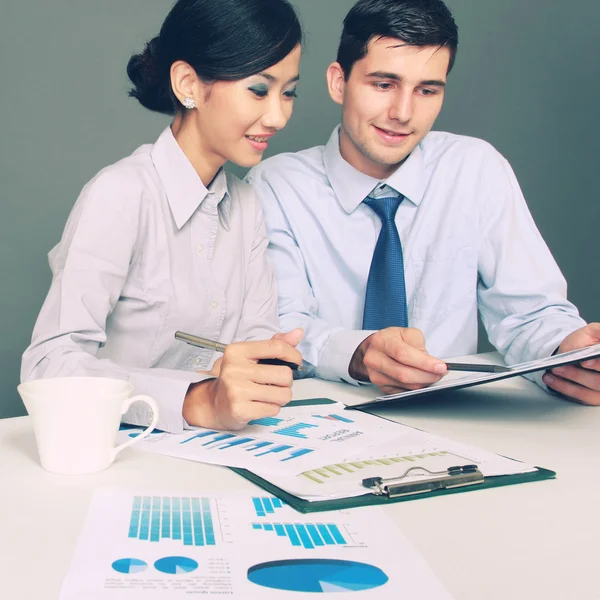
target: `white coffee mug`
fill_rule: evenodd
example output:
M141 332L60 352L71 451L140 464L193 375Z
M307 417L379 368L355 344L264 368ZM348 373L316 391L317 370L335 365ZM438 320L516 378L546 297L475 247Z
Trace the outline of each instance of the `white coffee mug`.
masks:
M109 467L119 452L148 436L155 427L158 420L158 407L153 399L144 395L131 396L134 386L127 381L100 377L66 377L35 380L18 385L18 391L32 420L41 464L45 470L63 474L82 474L100 471ZM122 415L127 411L131 404L138 401L146 402L153 411L152 422L141 434L115 448L115 442Z

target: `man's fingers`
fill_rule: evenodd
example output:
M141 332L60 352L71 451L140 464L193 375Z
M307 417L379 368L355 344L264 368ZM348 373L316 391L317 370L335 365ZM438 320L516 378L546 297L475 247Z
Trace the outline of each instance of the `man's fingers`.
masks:
M386 376L397 383L406 384L428 385L437 381L441 378L441 374L435 374L427 370L412 366L408 363L399 362L381 352L372 351L367 353L364 358L364 363L371 376L371 371L375 371ZM415 353L420 353L417 349ZM372 377L369 378L373 381Z
M580 385L551 374L547 373L542 377L545 384L552 389L570 399L583 404L596 406L600 406L600 393L594 391Z
M404 342L394 344L386 343L382 351L399 364L419 370L438 375L446 374L447 368L444 362L429 355L421 349L412 346Z
M573 365L566 365L552 369L552 373L558 375L560 378L572 381L584 387L600 393L600 373Z
M600 371L600 359L592 359L594 360L589 360L582 363L581 364L584 368L597 371Z
M422 383L417 384L403 383L384 374L374 371L370 373L370 381L374 384L385 394L389 394L412 390L420 389L429 385L429 383L424 384Z

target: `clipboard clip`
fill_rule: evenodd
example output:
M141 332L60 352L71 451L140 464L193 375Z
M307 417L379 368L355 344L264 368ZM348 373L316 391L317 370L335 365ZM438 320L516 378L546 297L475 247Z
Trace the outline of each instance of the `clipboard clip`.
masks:
M423 467L415 466L410 468L399 477L386 479L379 477L366 478L362 480L362 486L371 489L373 494L390 498L426 493L442 489L448 489L484 483L484 477L477 465L472 465L454 466L442 471L430 471ZM406 480L407 475L416 470L425 471L434 477L428 478L413 478Z

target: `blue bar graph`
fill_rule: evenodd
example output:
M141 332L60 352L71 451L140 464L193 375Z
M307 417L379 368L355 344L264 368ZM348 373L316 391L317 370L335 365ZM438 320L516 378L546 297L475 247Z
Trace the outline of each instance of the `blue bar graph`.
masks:
M284 421L285 420L273 417L266 417L249 421L249 425L271 426L275 426Z
M214 546L216 543L210 499L206 498L185 498L134 496L128 532L129 538L156 543L163 539L169 539L181 541L185 546Z
M314 451L313 449L303 448L305 449L299 449L292 452L291 452L289 457L282 459L282 462L288 461L303 455L310 453Z
M303 439L307 439L307 436L305 434L299 433L302 429L307 429L319 427L315 424L301 423L297 423L297 424L279 429L272 432L276 434L299 438Z
M277 537L287 537L292 546L304 548L310 550L320 547L330 545L344 545L347 543L338 526L334 524L320 524L262 523L252 523L253 530L262 530L268 532L274 531Z
M271 441L258 439L254 437L237 435L233 433L222 432L210 430L204 430L194 434L179 443L181 445L199 441L201 447L209 451L226 451L238 452L242 450L250 453L256 458L267 456L280 462L290 461L315 451L311 448L304 448L289 444L280 444ZM284 436L307 439L306 435L299 433L301 429L318 427L317 425L302 423L272 431ZM268 417L264 419L284 420ZM271 456L274 454L280 456Z
M239 438L225 443L218 446L217 446L219 450L225 450L232 447L243 444L248 442L253 441L254 438L250 438L246 437L247 438Z
M252 499L255 511L258 517L264 517L270 514L274 514L276 508L281 508L285 505L279 498L273 497L253 497Z
M334 414L322 415L314 414L313 417L323 419L343 422L348 423L354 423L354 421L346 417L340 416L342 415Z
M272 442L268 441L261 441L254 444L244 449L247 451L251 451L259 449L273 444Z
M180 441L180 445L182 445L191 442L196 439L206 437L213 435L215 435L219 432L213 431L206 431L199 433L192 436L181 442Z
M293 446L289 445L279 445L281 446L276 446L266 451L255 455L257 457L273 453L278 453L293 448Z

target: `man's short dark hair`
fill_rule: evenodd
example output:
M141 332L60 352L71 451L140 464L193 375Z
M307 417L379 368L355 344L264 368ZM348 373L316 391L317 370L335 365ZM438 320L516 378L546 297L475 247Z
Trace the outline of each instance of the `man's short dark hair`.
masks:
M450 11L442 0L359 0L348 13L345 19L337 57L337 61L343 69L346 79L349 78L354 64L366 56L370 40L374 38L389 37L399 39L411 46L436 46L449 48L450 52L449 73L454 63L458 42L458 29Z

